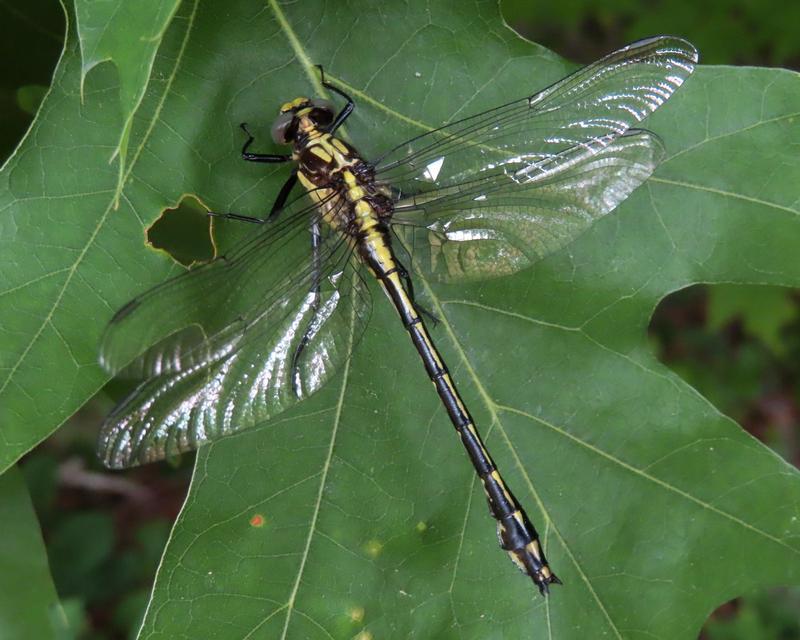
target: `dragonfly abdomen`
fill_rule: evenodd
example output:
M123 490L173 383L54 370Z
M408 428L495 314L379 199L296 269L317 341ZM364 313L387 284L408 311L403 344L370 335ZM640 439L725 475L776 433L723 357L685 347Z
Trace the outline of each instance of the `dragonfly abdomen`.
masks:
M386 232L375 229L362 243L362 257L380 283L395 307L410 337L422 360L427 373L441 400L483 486L491 515L496 520L499 542L516 566L532 579L542 593L547 593L549 584L561 582L549 567L540 544L538 534L517 500L506 485L478 433L473 420L462 400L449 372L409 294L403 284Z
M548 584L559 581L550 569L541 547L538 534L517 500L506 485L478 433L474 421L465 407L458 391L429 336L420 316L417 322L406 328L424 363L426 369L483 486L491 515L497 522L497 530L500 546L508 553L510 558L526 575L530 576L541 591L546 593Z

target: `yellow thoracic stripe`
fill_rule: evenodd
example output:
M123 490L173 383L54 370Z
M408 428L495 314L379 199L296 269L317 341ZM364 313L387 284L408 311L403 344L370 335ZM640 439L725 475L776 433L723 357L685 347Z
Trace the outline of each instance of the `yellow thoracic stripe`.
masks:
M332 157L324 147L322 144L318 144L309 147L309 151L318 157L322 160L327 163L331 162L333 159Z

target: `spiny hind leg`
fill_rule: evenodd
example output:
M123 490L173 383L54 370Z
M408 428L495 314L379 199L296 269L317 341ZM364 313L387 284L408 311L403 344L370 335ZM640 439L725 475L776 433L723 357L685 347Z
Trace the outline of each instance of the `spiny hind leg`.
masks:
M292 374L292 387L296 396L300 397L302 393L299 364L303 352L311 339L320 305L321 295L321 264L320 249L322 241L319 221L315 221L311 226L312 283L310 291L313 295L311 306L311 316L293 355L291 368Z
M396 260L397 267L399 275L402 279L410 299L416 310L430 321L434 327L440 322L439 318L425 307L417 302L414 290L413 282L408 271L405 268L400 262Z
M434 328L441 321L435 314L417 302L415 294L413 282L409 272L397 256L395 256L395 263L400 276L411 301L418 313L428 319ZM413 244L410 252L408 250L397 230L394 226L390 226L393 235L398 241L409 261L413 261Z

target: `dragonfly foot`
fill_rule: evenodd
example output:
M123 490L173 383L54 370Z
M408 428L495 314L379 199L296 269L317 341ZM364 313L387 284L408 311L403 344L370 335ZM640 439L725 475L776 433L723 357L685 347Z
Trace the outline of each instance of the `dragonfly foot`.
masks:
M415 303L416 307L420 314L429 320L434 328L438 325L441 321L435 314L419 304Z
M234 213L220 213L209 211L206 212L209 217L215 217L246 222L256 224L261 224L265 222L263 219Z

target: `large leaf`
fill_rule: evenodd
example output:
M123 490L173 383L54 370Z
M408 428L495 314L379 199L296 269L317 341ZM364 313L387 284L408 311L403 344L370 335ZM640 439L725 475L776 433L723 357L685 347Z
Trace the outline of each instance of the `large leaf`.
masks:
M15 467L0 477L0 520L3 524L3 538L0 547L0 636L5 640L26 640L32 638L46 639L56 637L56 628L63 628L65 623L56 592L49 570L47 556L38 523L25 482L20 472Z
M443 320L434 334L507 479L541 530L552 566L566 584L543 601L500 553L473 474L403 331L380 297L369 332L348 366L330 387L265 428L245 433L201 450L190 495L167 548L141 637L350 638L364 630L374 637L692 638L713 606L752 587L800 580L800 481L796 472L725 417L654 358L644 336L650 313L664 294L699 281L800 285L797 146L800 134L793 122L800 86L796 74L758 69L702 68L648 124L665 139L670 157L656 175L615 213L556 255L515 277L469 286L434 286L414 273L422 303ZM266 132L278 104L296 95L322 92L313 63L324 63L333 81L351 92L359 103L346 132L369 158L401 139L555 81L570 67L504 28L493 4L415 3L252 3L184 3L166 33L134 125L120 208L113 210L116 176L106 160L120 130L114 69L102 64L86 77L85 104L80 104L80 58L72 38L32 133L3 171L0 282L0 459L4 468L53 430L104 381L94 361L100 331L115 308L174 269L162 255L142 248L142 229L188 192L215 209L261 214L286 175L286 169L243 165L237 158L241 121L260 122L259 149L271 149Z

